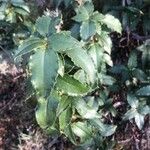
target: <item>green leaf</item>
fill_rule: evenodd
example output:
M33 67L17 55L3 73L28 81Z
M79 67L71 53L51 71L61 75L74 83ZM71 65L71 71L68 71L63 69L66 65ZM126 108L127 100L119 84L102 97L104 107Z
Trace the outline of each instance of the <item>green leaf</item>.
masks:
M78 22L80 22L88 20L90 16L89 17L89 13L85 6L82 6L80 7L75 10L76 12L76 17L75 15L72 19Z
M68 51L66 51L66 53L71 59L74 63L76 65L79 67L81 67L86 73L90 82L93 84L95 83L96 77L96 72L94 64L91 58L84 49L80 48L81 49L75 49Z
M74 78L83 84L84 84L88 83L86 75L84 71L84 70L81 69L79 70L74 74Z
M111 56L105 53L103 57L104 61L105 59L105 64L106 62L109 66L113 66L113 63L111 59Z
M145 115L150 114L150 108L147 104L146 106L144 106L138 110L139 113L145 116Z
M28 9L28 11L20 7L18 7L16 6L14 10L15 12L21 15L25 16L29 15L30 11Z
M112 77L107 75L99 74L99 77L101 84L108 85L113 85L114 84L116 80Z
M112 29L112 30L117 32L121 34L122 29L121 24L119 20L113 16L109 14L106 14L104 20L103 18L102 22L107 25L108 28Z
M90 45L90 49L89 47L88 52L89 53L94 63L96 68L98 71L99 72L101 68L102 59L104 54L103 55L103 50L101 46L100 48L100 45L95 43L95 44Z
M47 36L49 33L51 21L51 18L48 16L41 16L43 17L39 17L36 21L36 22L35 26L37 31L43 36Z
M89 106L88 106L84 100L85 99L79 98L78 99L74 99L73 104L75 108L76 108L78 112L83 118L87 119L100 118L100 116L97 112L96 110Z
M67 96L62 96L58 105L57 112L57 118L65 109L66 111L66 109L72 102L71 98Z
M59 75L63 76L65 72L65 69L64 64L65 66L64 58L61 56L58 57L59 62L58 60L59 66L59 67L58 71Z
M56 109L58 105L58 100L56 98L55 99L51 93L51 96L46 99L42 97L39 97L38 100L38 104L37 111L36 109L35 115L37 122L41 128L45 130L46 132L47 133L52 135L52 134L54 135L59 134L58 131L58 126L56 129L56 123L55 125L56 117Z
M54 34L51 36L50 36L49 40L49 44L51 48L55 51L60 52L67 51L65 50L80 49L78 48L82 47L81 43L77 40L71 36L70 32L63 31L63 32L58 33Z
M57 128L54 126L49 126L43 131L47 132L45 133L53 137L55 137L60 136L60 132L59 132L58 128Z
M18 56L26 54L34 50L35 49L36 49L43 46L44 44L44 40L39 39L41 38L34 37L30 37L30 38L26 40L19 46L18 51L16 55L17 58Z
M94 6L92 2L86 1L87 2L83 2L85 3L81 6L77 8L76 8L75 12L76 10L76 17L75 15L72 19L78 22L81 22L89 20L91 15L92 15L94 10Z
M60 129L70 140L72 143L76 145L76 141L75 136L72 130L71 125L72 111L71 107L69 107L71 106L67 107L67 109L62 112L59 117L59 121Z
M54 125L56 118L56 110L58 103L58 102L54 97L50 96L48 99L42 98L44 97L39 97L38 100L38 105L37 109L35 113L36 120L40 127L46 131L48 133L55 134L57 133L58 135L58 132Z
M49 28L49 35L51 35L57 32L58 28L57 25L58 27L61 23L61 18L59 17L53 17L52 19L51 17L51 22Z
M125 114L123 118L125 120L129 120L135 117L135 116L137 112L138 111L134 108L133 108L129 110L125 113Z
M121 74L123 72L127 72L128 71L126 67L123 65L116 65L111 68L111 72L114 74Z
M149 44L149 48L145 49L143 53L142 54L142 62L143 68L148 69L150 69L150 46ZM147 45L147 47L148 47L148 46Z
M110 55L111 54L112 44L111 38L109 37L107 32L102 31L100 35L99 36L98 40L100 40L98 42L100 45L104 50L106 52Z
M138 51L139 49L142 53L142 64L144 69L150 69L150 40L146 40L143 45L142 44L139 48L138 46Z
M144 116L138 113L136 113L135 117L135 121L139 129L141 130L144 124Z
M27 6L26 5L26 4L24 0L11 0L11 2L14 6L23 7L21 8L25 7L23 5Z
M137 108L139 104L139 100L137 99L135 95L132 94L128 94L127 96L127 100L129 104L132 108Z
M76 122L72 124L72 129L75 135L77 135L80 139L81 141L79 142L84 143L92 137L92 129L88 126L87 122Z
M102 123L100 119L91 119L91 121L90 121L92 125L94 125L100 132L103 136L108 136L112 135L115 131L117 127L117 126L105 124Z
M62 91L62 92L71 96L78 96L87 94L89 92L89 88L85 85L79 82L79 81L68 75L64 75L63 77L59 76L57 79L56 88L57 88Z
M92 2L90 1L86 1L84 4L84 6L88 12L90 16L92 15L94 10L94 6Z
M94 22L88 21L84 21L86 22L82 22L82 24L80 28L80 35L83 40L87 40L88 39L94 35L95 35L96 31L96 27Z
M51 96L48 97L47 102L47 106L46 110L47 110L46 114L47 120L48 125L51 126L55 123L56 119L56 110L58 105L58 101L55 97L51 95Z
M101 22L105 17L105 16L97 11L93 12L93 13L90 19L92 21L98 23L102 23ZM100 25L101 24L99 24L99 25Z
M144 73L145 72L139 69L136 68L132 70L132 75L138 79L138 80L142 81L146 80L146 74Z
M37 49L34 55L32 55L29 64L30 70L32 75L31 76L31 81L35 89L37 90L38 94L39 95L44 97L49 95L51 90L53 87L55 83L55 80L57 76L58 66L58 59L56 54L53 50L49 49Z
M137 67L137 55L135 51L132 51L130 54L128 62L128 66L131 70L132 69Z
M72 111L70 106L68 107L60 114L59 119L60 130L64 132L65 129L70 125L72 116Z
M150 85L146 86L145 86L141 88L138 90L137 90L136 94L139 96L150 96Z
M47 120L47 103L46 99L45 99L41 97L38 99L38 107L35 114L38 125L39 124L42 129L46 129L48 127Z

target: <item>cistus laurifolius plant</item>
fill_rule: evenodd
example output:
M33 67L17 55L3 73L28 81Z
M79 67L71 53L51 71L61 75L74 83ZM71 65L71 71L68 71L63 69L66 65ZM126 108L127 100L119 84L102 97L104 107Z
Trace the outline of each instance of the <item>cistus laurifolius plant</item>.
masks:
M113 122L108 122L105 117L104 106L115 117L117 110L113 107L110 92L115 89L114 85L117 81L107 73L109 68L113 74L124 71L127 76L125 80L121 81L126 83L130 78L134 79L137 72L141 73L140 79L143 80L146 78L143 72L137 68L136 59L137 55L133 52L130 57L127 66L118 67L114 66L111 57L112 42L109 35L112 31L121 34L122 32L122 27L120 21L115 17L110 14L103 14L96 10L95 9L92 0L74 1L65 0L65 6L67 7L72 4L75 11L75 16L71 17L74 24L71 30L63 30L62 26L64 26L62 14L58 10L58 15L54 16L49 13L38 18L35 23L31 36L22 42L18 48L16 56L17 58L28 54L29 58L28 63L28 76L31 82L35 92L37 100L37 108L35 114L37 122L44 131L52 136L64 134L74 145L86 147L101 148L102 146L97 143L101 142L108 136L113 135L117 127ZM149 107L144 103L140 106L137 96L144 90L145 92L149 90L149 85L147 85L131 93L129 86L129 91L127 97L128 102L131 107L124 117L123 120L134 118L139 128L142 128L144 117L149 111ZM143 56L145 59L145 52L143 52Z

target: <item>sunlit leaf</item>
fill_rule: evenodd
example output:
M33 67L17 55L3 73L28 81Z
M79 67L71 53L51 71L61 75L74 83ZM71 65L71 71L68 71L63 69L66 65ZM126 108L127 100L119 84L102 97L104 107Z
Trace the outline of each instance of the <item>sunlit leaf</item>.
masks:
M87 122L77 122L72 124L72 129L75 134L79 137L81 141L79 142L83 143L90 139L92 136L92 128L91 130L90 126L87 125Z
M117 32L120 33L121 33L122 29L121 24L119 20L113 16L109 14L106 14L104 20L103 18L102 22L107 25L108 28L112 29L112 30Z
M141 130L144 124L144 116L138 113L136 113L135 117L135 121L139 129Z
M131 107L133 108L137 108L139 104L139 100L137 99L135 95L132 94L128 94L127 96L127 100Z
M78 49L82 47L81 43L77 40L71 36L70 32L62 31L64 32L57 33L52 35L49 39L49 44L50 46L54 51L61 52L68 50L72 50L73 49L77 51Z
M64 75L63 77L59 76L57 79L56 87L61 91L66 94L70 95L71 96L78 96L87 94L88 91L89 93L89 88L85 85L79 82L79 81L68 75Z
M31 56L29 64L31 73L31 81L33 85L34 89L35 88L39 95L44 96L48 96L55 83L56 78L58 73L58 60L57 55L53 50L49 49L37 49L35 53Z
M138 96L150 96L150 85L146 86L145 86L139 89L136 93Z
M59 121L60 129L71 141L72 143L76 145L76 141L75 136L72 130L71 125L72 111L71 107L67 107L67 109L62 112L59 117Z
M96 27L94 23L95 22L86 21L84 22L83 22L80 28L80 33L81 37L83 40L87 40L88 39L96 33Z
M100 132L103 136L108 136L112 135L115 131L117 126L105 124L104 125L100 119L93 119L89 122L91 122L91 124L93 124Z
M51 19L49 16L41 16L43 17L39 17L36 21L36 25L34 26L36 26L36 30L43 36L47 36L49 32L50 29Z
M36 49L38 49L38 48L43 46L44 44L44 40L39 39L41 38L34 37L30 37L30 38L26 40L18 47L18 51L16 55L16 57L20 56L21 54L21 56L30 52Z

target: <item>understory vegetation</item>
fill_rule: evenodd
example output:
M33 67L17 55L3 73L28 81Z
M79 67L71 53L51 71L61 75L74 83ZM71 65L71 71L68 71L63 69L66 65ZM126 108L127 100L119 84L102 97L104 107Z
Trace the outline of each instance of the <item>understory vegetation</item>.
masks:
M30 144L36 143L34 149L67 149L88 150L135 149L140 150L149 149L150 135L149 119L150 109L150 8L150 0L41 0L0 0L0 49L1 55L0 59L1 63L0 67L0 99L1 116L5 118L6 109L8 105L11 105L10 113L14 114L13 101L8 100L14 95L21 95L14 98L21 107L16 107L20 113L20 118L24 118L22 123L27 124L21 129L22 135L27 134L28 139L24 140ZM38 128L38 132L33 137L27 129L31 124L28 120L34 124L34 128ZM11 95L8 89L16 86L8 86L11 82L18 84L15 93ZM23 149L23 145L18 134L16 142L16 149ZM5 64L4 60L12 65L8 69L4 69ZM49 141L48 138L54 139L50 146L48 146ZM43 146L36 146L41 143L48 143ZM7 149L12 149L12 145L7 145ZM39 137L39 130L43 133ZM30 149L27 144L25 149ZM27 117L24 108L28 113ZM32 139L33 143L28 142ZM11 74L8 70L12 70Z

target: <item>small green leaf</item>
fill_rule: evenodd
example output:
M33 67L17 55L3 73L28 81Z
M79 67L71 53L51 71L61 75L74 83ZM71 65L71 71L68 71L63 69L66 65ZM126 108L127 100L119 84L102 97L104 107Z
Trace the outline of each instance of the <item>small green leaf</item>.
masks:
M64 62L64 58L61 56L59 56L58 58L59 62L58 60L59 66L59 67L58 71L59 75L63 76L65 72L65 66L64 68L65 63Z
M87 119L100 118L100 116L97 112L96 110L89 106L88 106L84 100L85 99L80 98L78 99L74 99L73 103L78 112L83 118Z
M139 96L150 96L150 85L146 86L145 86L141 88L138 90L137 90L136 94Z
M49 44L50 46L54 51L61 52L68 50L77 49L81 47L82 47L81 43L77 40L71 36L70 32L63 31L63 32L58 33L54 34L51 36L50 36L49 40Z
M128 71L126 67L123 65L116 65L111 68L111 72L114 74L121 74L123 72L127 72Z
M41 97L38 99L38 107L35 114L37 122L40 126L42 129L46 129L48 127L47 118L47 103L46 99L45 99Z
M68 51L66 51L66 53L71 59L74 63L76 65L79 67L81 67L87 74L87 76L89 80L92 84L94 84L96 79L96 72L94 64L91 58L84 49L80 48L81 49L75 49Z
M72 124L72 129L75 134L79 137L81 141L79 142L84 143L92 137L92 130L87 124L87 122L76 122Z
M111 54L112 44L111 38L109 37L107 32L102 31L100 35L99 36L98 40L100 41L98 42L100 45L104 50L106 52L110 55Z
M89 17L89 13L87 9L85 8L87 7L82 6L80 7L75 10L76 12L76 17L75 15L72 19L78 22L80 22L88 20L90 16Z
M66 109L60 114L59 119L60 130L69 138L72 143L76 145L76 141L75 136L72 130L71 125L72 111L71 107L69 106L68 105L67 109Z
M74 74L74 78L83 84L85 84L85 86L87 82L88 83L86 75L84 71L84 70L81 69L79 70Z
M107 75L99 74L99 77L101 84L108 85L113 85L114 84L116 80L112 77Z
M144 106L138 110L139 113L145 116L145 115L150 114L150 108L147 104L146 106Z
M28 53L33 51L33 50L43 46L44 44L44 40L40 40L42 39L35 37L31 37L26 40L19 46L18 51L16 55L16 57L21 56Z
M75 15L72 19L78 22L81 22L89 20L91 15L92 15L94 10L94 6L92 2L91 2L85 1L87 2L83 2L85 3L81 6L77 8L76 8L75 12L76 10L76 17Z
M139 69L136 68L132 70L132 75L138 79L138 80L142 81L146 80L146 74L144 73L145 72Z
M90 121L92 125L94 125L100 132L103 136L108 136L112 135L115 131L117 127L117 126L105 124L102 123L100 119L91 119Z
M102 47L99 46L101 45L94 43L96 44L90 45L90 49L89 47L88 52L89 53L94 63L97 70L100 71L101 67L102 60L104 53L103 55L103 51Z
M87 40L88 39L94 35L95 35L96 31L96 27L94 22L88 21L84 21L86 22L82 22L82 24L80 28L80 35L83 40Z
M98 23L102 23L101 22L105 17L105 16L97 11L93 12L93 13L90 19L92 21ZM99 25L100 25L101 24L99 24Z
M63 131L70 125L72 116L72 110L70 106L68 106L64 111L63 110L59 116L59 120L60 130Z
M103 58L105 61L109 66L113 66L113 63L111 59L111 56L105 53L103 57Z
M144 124L144 116L138 113L136 113L135 117L135 121L139 129L141 130Z
M19 14L25 16L29 15L30 12L24 9L19 7L15 7L14 11Z
M56 54L53 50L49 49L37 49L34 55L32 55L29 64L30 70L32 75L31 76L31 81L33 85L33 86L37 91L39 95L44 97L49 95L51 90L53 87L55 83L55 79L56 79L58 72L57 74L58 68L58 59Z
M36 21L36 25L35 26L37 31L43 36L47 36L49 33L51 21L51 18L48 16L41 16L43 17L39 17Z
M57 128L54 126L50 126L48 127L43 131L47 132L45 133L51 136L56 137L60 135L60 133L58 129L59 128Z
M142 64L144 69L150 69L150 40L149 39L145 41L144 44L137 48L139 50L142 52Z
M57 79L56 88L57 88L62 91L62 92L71 96L75 96L84 95L88 93L89 92L89 88L85 85L81 83L77 80L72 77L71 77L68 75L64 75L63 77L59 76Z
M72 102L71 98L70 98L67 96L62 96L58 105L57 112L57 117L69 106Z
M84 4L84 6L88 12L91 17L91 14L93 14L94 8L94 6L92 2L90 1L86 1Z
M137 108L139 104L139 100L137 99L135 95L132 94L128 94L127 96L127 100L129 104L132 108Z
M48 97L47 102L47 106L46 110L47 110L46 114L47 120L48 125L51 126L55 123L56 119L56 111L58 104L58 100L54 97L52 95Z
M38 99L38 105L37 109L35 113L35 115L37 122L41 128L45 130L46 131L48 132L46 133L53 133L55 132L56 134L57 130L54 126L54 125L56 118L56 110L58 103L58 101L52 96L51 96L47 99L40 97Z
M135 116L137 112L137 110L133 108L133 109L128 110L125 114L123 118L125 120L129 120L135 117Z
M117 32L121 34L122 29L121 24L119 20L113 16L109 14L106 14L104 20L103 18L102 22L107 25L108 28L112 29L112 30Z
M61 18L59 17L53 17L55 18L51 18L51 22L49 28L49 35L51 35L57 32L57 29L58 31L57 25L58 27L61 22Z
M128 62L128 66L131 70L132 69L137 67L137 55L135 51L132 51L130 54Z

